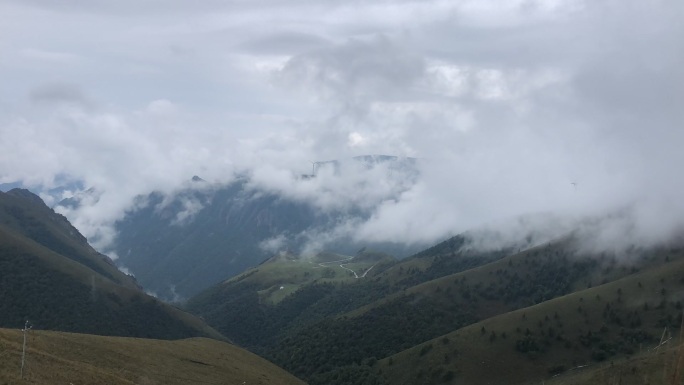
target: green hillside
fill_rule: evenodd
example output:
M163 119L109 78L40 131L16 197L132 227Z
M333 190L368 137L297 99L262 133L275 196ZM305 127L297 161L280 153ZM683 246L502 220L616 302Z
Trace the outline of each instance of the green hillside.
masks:
M308 258L301 258L288 255L279 256L207 290L190 300L185 306L188 310L201 316L219 330L229 331L231 340L262 354L273 344L275 336L292 328L303 329L308 325L335 314L354 309L356 302L368 303L383 296L383 292L377 291L372 280L394 262L393 258L380 253L365 252L355 256L324 254Z
M67 384L111 385L126 384L272 384L295 385L304 383L266 360L228 343L204 338L195 338L172 341L100 336L32 330L28 333L26 361L24 371L24 380L20 380L21 367L22 335L20 330L0 329L0 384L34 384L38 385Z
M669 261L662 260L660 265L610 282L487 319L436 338L379 361L376 370L381 373L393 384L411 384L423 382L453 384L459 383L478 384L501 383L515 384L538 383L556 376L559 384L564 377L575 378L573 369L604 367L606 362L623 361L630 357L653 354L665 330L666 337L674 335L676 342L682 318L682 302L684 298L684 251L663 252Z
M0 192L0 226L7 232L13 232L26 238L50 250L76 262L92 270L102 276L120 285L132 288L139 287L134 279L130 276L121 273L110 259L94 250L83 236L70 224L66 218L50 209L39 197L27 190L21 189L14 189L6 193Z
M387 376L388 371L400 373L407 383L461 383L456 374L463 373L449 366L453 353L443 353L436 346L471 330L477 341L464 340L459 350L471 349L470 343L484 343L488 354L507 356L516 352L516 347L525 352L524 359L534 356L530 351L543 343L515 336L528 330L506 317L546 306L556 306L541 317L544 334L558 338L558 325L550 333L545 323L564 314L570 319L579 306L562 299L578 295L615 301L607 290L622 280L637 279L644 288L657 278L671 283L658 289L679 291L665 275L681 270L681 249L633 249L631 258L622 260L611 254L590 254L578 252L579 246L572 235L522 251L503 250L480 253L467 247L466 238L458 236L407 259L387 265L364 278L347 281L338 277L335 284L327 283L318 275L311 281L302 281L305 271L291 261L282 260L247 272L205 292L188 303L188 309L201 315L212 325L231 338L313 384L395 384L399 377ZM604 318L580 319L588 326L583 335L568 333L568 339L577 353L545 364L520 371L519 380L548 378L572 366L576 362L605 360L636 351L632 342L624 346L603 345L595 336L618 309L612 302ZM651 313L639 323L633 314L620 309L620 321L634 327L610 338L623 338L643 343L652 342L653 333L667 321L671 327L678 327L677 314L666 313L664 321ZM416 360L415 351L421 357L433 350L441 354L441 364ZM401 371L395 371L388 362L400 360L403 354L408 354ZM493 322L511 325L512 330L501 330L487 324ZM266 293L282 293L277 301L269 300L262 288L269 287ZM649 309L665 306L654 298L649 300ZM291 282L295 275L300 277L294 289L283 291ZM623 287L619 292L622 302L631 291ZM679 299L668 298L668 306L677 308ZM504 383L492 378L481 383Z
M171 339L195 336L211 336L217 338L223 337L199 319L185 312L161 302L147 295L139 289L133 278L118 271L108 258L92 249L81 235L61 216L53 212L36 196L25 190L13 190L7 193L0 193L0 272L0 327L21 328L28 319L36 328L97 334Z

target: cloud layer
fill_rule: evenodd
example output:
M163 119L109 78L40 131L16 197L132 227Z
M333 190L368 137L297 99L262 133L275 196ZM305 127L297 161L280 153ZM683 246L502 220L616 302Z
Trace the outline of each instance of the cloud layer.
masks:
M605 244L624 236L647 241L661 240L679 228L684 217L684 183L678 170L684 162L684 50L684 3L675 0L635 1L397 1L336 3L305 0L234 2L205 1L191 6L182 1L73 1L67 5L41 0L1 1L0 48L0 183L23 181L26 186L48 188L72 179L102 192L97 202L69 215L77 227L92 238L101 234L132 205L134 195L157 190L171 191L195 174L213 182L228 182L236 172L250 171L255 185L322 206L372 205L370 220L345 226L355 237L383 241L431 242L450 234L491 223L502 223L523 214L550 213L575 220L584 216L621 211L629 218L630 227L606 238ZM304 185L294 177L310 171L312 161L343 159L362 154L387 154L420 158L421 179L413 183L374 174L347 172L345 178L321 178Z

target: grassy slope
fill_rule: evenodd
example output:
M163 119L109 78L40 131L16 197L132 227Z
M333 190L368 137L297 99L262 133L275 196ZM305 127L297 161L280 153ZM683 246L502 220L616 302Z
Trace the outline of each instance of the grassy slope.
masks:
M0 192L0 223L6 231L10 231L23 236L96 272L100 275L122 286L133 288L139 287L133 278L122 273L118 269L109 258L99 253L90 246L85 238L62 216L56 213L42 202L40 198L26 190L16 189L6 193Z
M629 273L629 269L616 268L604 269L599 262L586 258L574 258L566 248L567 239L550 245L541 246L502 259L494 254L485 255L479 260L475 253L461 253L448 242L434 248L437 254L420 255L386 269L381 268L366 280L365 290L376 291L394 287L397 292L350 312L326 312L328 316L333 315L334 319L295 331L291 326L307 318L289 316L290 312L283 308L276 320L256 319L248 325L260 323L256 331L265 331L271 322L286 321L270 332L255 335L250 332L234 338L252 348L254 340L271 342L264 352L277 363L308 379L318 369L331 365L339 367L374 357L381 358L445 333L460 325L471 323L568 293L591 284L594 279L612 280ZM298 263L280 260L272 264L264 264L224 283L225 287L239 283L251 283L261 287L284 285L297 274L301 278L303 270L298 270ZM221 305L221 298L234 298L239 294L234 289L223 292L215 291L217 306L202 306L211 310L203 314L207 320L229 335L235 331L235 320L225 325L228 313L240 312L239 321L246 315L255 313L255 309L241 304ZM312 294L302 290L289 298L303 298L300 305L309 306L296 314L304 314L324 303L349 309L345 303L334 303L315 296L309 304L304 303L304 296ZM347 302L360 304L369 303L356 300L364 293L347 291ZM404 289L397 289L408 283L436 275L441 277ZM469 266L485 263L493 258L491 263L462 271ZM515 289L511 299L506 299L502 292L510 293L510 289ZM445 276L450 270L462 272ZM334 352L329 350L329 346L335 346ZM335 291L328 296L335 297Z
M451 274L411 286L387 296L370 304L361 307L343 315L347 317L357 317L377 308L384 306L407 295L415 295L423 299L429 299L437 303L461 306L468 303L460 296L447 289L456 282L460 283L462 279L469 282L478 282L482 285L488 285L493 279L492 274L498 270L505 269L510 269L512 273L524 271L529 264L545 257L545 254L531 255L536 251L543 248L539 247L525 252L516 254L494 261L490 263L460 272ZM402 281L412 268L422 271L428 268L434 262L435 256L421 258L414 258L397 264L382 274L379 280L393 282ZM487 305L481 307L487 310ZM443 292L441 288L448 288Z
M335 283L354 283L355 279L352 272L341 267L340 264L355 271L360 275L372 266L375 271L380 271L380 265L390 263L394 260L390 257L385 255L359 256L354 257L336 254L324 254L309 258L302 258L291 256L283 256L275 257L254 268L250 269L239 275L221 283L209 291L220 289L225 290L234 285L252 285L257 289L261 303L275 305L304 286L317 282L322 283L326 282ZM372 277L373 269L367 277Z
M668 345L655 350L645 352L635 356L578 369L545 381L545 384L552 385L653 385L659 384L666 385L681 384L683 366L681 345L672 347Z
M629 263L620 262L608 255L585 255L577 252L571 236L507 256L505 251L479 255L473 251L459 249L462 243L455 237L420 254L370 274L363 287L368 292L383 292L370 301L356 301L364 292L345 291L350 305L332 301L343 286L317 296L308 289L327 290L302 284L300 291L286 297L282 304L299 303L301 309L295 314L304 314L327 303L326 318L302 328L291 327L307 318L292 316L282 305L274 319L262 318L257 330L266 330L271 323L283 321L270 331L259 334L251 331L240 337L245 341L271 341L260 351L285 368L317 384L345 383L344 377L355 383L363 376L370 384L373 380L363 371L377 369L385 374L391 371L388 383L522 383L530 379L543 380L551 377L550 371L561 371L586 362L595 362L594 356L615 359L639 351L638 343L650 344L662 330L661 323L672 324L678 313L677 281L666 279L662 285L658 280L681 267L675 263L684 256L680 250L634 250L635 258ZM295 274L303 275L293 262L279 261L268 268L264 265L223 283L250 282L261 287L279 287ZM635 278L644 279L640 288L641 300L625 306L625 298L633 294L632 289L621 288L621 294L606 292L612 283ZM240 318L253 311L246 300L241 306L214 306L216 313L204 317L225 320L227 314L239 308ZM481 348L486 351L474 359L497 356L502 365L486 365L478 372L476 362L464 357ZM528 327L535 350L522 353L515 350L520 339L524 345ZM575 292L592 297L597 303L577 305L569 302ZM528 311L537 316L535 309L547 309L538 319L534 318L525 325L515 318ZM234 298L230 291L217 292L214 300L220 305L221 298ZM647 296L651 309L643 315L638 313ZM567 324L584 325L582 330L568 330ZM404 360L399 352L408 348L412 353ZM454 331L444 344L442 333ZM663 298L667 299L663 311L657 308ZM669 261L668 268L660 269L660 265ZM230 334L229 327L216 326ZM342 311L328 311L335 306ZM371 363L385 357L378 365Z
M173 341L152 340L116 337L107 337L59 332L31 331L28 338L28 357L25 371L27 380L19 381L22 336L20 330L0 329L0 384L91 384L234 384L302 384L304 383L264 359L230 344L203 338L196 338Z
M189 301L185 306L188 310L203 317L210 324L233 341L264 356L278 341L280 335L290 334L292 328L308 330L308 326L332 314L347 311L352 308L351 298L358 300L368 297L366 303L382 296L370 282L374 274L380 273L393 260L386 255L363 253L349 261L361 268L375 266L365 278L355 279L351 273L338 265L341 258L343 265L347 258L324 256L323 262L281 256L264 263L238 276L214 286ZM294 295L287 295L293 288L299 288Z
M167 305L143 293L132 278L122 273L104 256L96 252L65 218L53 212L36 196L25 190L15 190L9 193L0 193L0 261L4 276L0 276L0 304L2 324L8 327L19 327L27 318L44 328L112 335L131 335L161 338L177 338L201 335L222 339L221 335L197 318L172 306ZM150 317L149 322L158 323L160 333L150 334L135 320Z
M307 379L312 372L330 365L337 366L355 363L360 364L373 357L382 358L465 325L544 300L544 295L553 296L572 291L575 283L585 277L581 272L596 268L597 263L577 263L562 252L564 244L541 247L459 273L446 276L405 289L385 297L368 305L337 316L333 319L286 336L272 352L273 361ZM400 269L393 267L389 278L382 272L369 283L380 282L387 280L409 282L420 273L413 269L417 262L424 262L427 258L433 261L440 256L431 255L411 260L411 267ZM508 289L505 284L509 281L515 283L513 297L508 301L497 291ZM526 274L538 275L538 282L530 285L521 281L533 282ZM456 270L461 265L457 260L451 262ZM465 257L465 266L475 262L466 259L471 257ZM490 289L490 284L495 282L501 286ZM447 258L459 259L461 257L448 255ZM433 269L427 264L424 272ZM467 290L470 294L466 297L461 294Z
M107 309L115 314L136 309L153 312L160 322L170 322L167 326L184 336L201 335L222 339L221 335L196 317L172 306L163 303L145 294L138 289L120 285L85 266L51 250L0 225L0 265L4 266L5 277L0 280L0 297L4 302L2 318L6 321L5 326L20 326L26 316L37 324L56 329L97 333L99 331L82 329L87 324L97 325L96 321L110 327L116 321L126 322L124 319L101 319L103 315L96 312ZM53 324L46 318L45 312L55 311L50 306L57 306L65 315L60 317L65 323ZM130 325L117 330L129 330L143 336L139 332L143 327ZM119 334L116 329L109 330L104 328L98 334ZM83 314L83 318L94 317L88 320L78 321L78 314ZM67 287L75 291L70 294L62 290ZM90 299L85 302L76 300L81 297ZM20 302L16 296L22 294Z
M420 283L389 295L379 300L342 315L346 317L357 317L406 296L412 296L418 300L431 301L436 306L456 308L466 307L479 318L483 319L550 299L554 292L540 293L523 293L516 299L506 300L505 296L510 293L509 285L523 281L530 286L555 286L556 290L571 292L615 280L636 272L630 264L618 264L614 258L608 258L595 255L575 255L572 240L564 239L558 242L541 245L461 272L448 275ZM433 257L399 263L389 269L379 277L381 281L401 281L410 269L420 264L428 266ZM646 256L635 262L641 270L659 262L654 256ZM544 278L555 282L539 282ZM464 291L469 292L466 299Z
M604 348L616 350L613 360L639 351L639 343L631 342L640 329L651 335L641 343L642 350L655 346L665 323L674 328L679 326L676 317L681 311L677 305L684 293L684 263L681 250L669 262L603 285L583 290L529 307L487 319L424 343L380 361L376 369L385 374L392 384L432 383L507 384L538 383L553 376L551 372L594 363L592 355L601 353ZM527 339L527 329L538 348L523 354L515 348L518 341ZM555 379L560 382L564 374Z

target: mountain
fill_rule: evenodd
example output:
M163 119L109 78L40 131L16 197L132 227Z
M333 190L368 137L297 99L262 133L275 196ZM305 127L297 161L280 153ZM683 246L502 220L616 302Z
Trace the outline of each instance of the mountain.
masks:
M0 327L22 328L27 319L38 329L45 329L97 334L170 339L197 336L209 336L217 338L223 337L199 319L181 310L163 303L143 292L133 277L120 272L110 259L94 250L80 233L62 216L54 212L37 196L27 190L13 189L6 193L0 193L0 272Z
M64 199L64 196L68 196L75 193L77 194L85 190L83 182L78 180L74 180L63 175L57 175L54 181L53 185L48 186L42 185L35 185L27 186L24 182L19 181L8 183L0 183L0 192L7 192L14 189L29 189L35 194L41 197L51 204L54 202L59 202ZM90 191L91 193L95 191Z
M502 258L506 254L501 251L483 253L468 251L461 247L467 239L463 236L450 239L424 252L399 262L386 258L382 254L365 251L352 257L332 258L332 263L306 259L277 260L248 271L209 289L188 301L186 309L201 316L216 328L225 332L238 344L266 357L312 383L325 383L329 379L319 381L315 378L338 367L346 368L355 363L360 364L365 358L382 357L385 352L398 352L405 348L450 330L454 324L473 322L468 316L458 312L445 316L445 310L427 301L414 301L413 296L404 295L405 290L423 279L427 280L459 272ZM287 279L298 277L311 277L306 283L298 285L297 290L277 301L268 301L268 293L274 286L288 288ZM402 296L399 301L392 301L377 311L356 317L349 317L355 311L398 294ZM363 278L352 278L347 268L354 267L364 272L373 267ZM272 278L275 270L281 275L275 282ZM397 325L407 326L407 330L397 329ZM443 322L429 324L437 319Z
M558 382L572 376L572 371L594 371L604 363L625 362L633 358L640 360L653 356L661 342L676 334L682 322L682 289L684 285L684 251L666 251L652 257L659 260L657 265L598 286L576 291L567 295L480 321L436 338L381 360L375 370L384 372L391 384L412 384L417 382L485 384L496 383L528 383L546 381L558 375ZM641 366L633 363L625 373L631 373L632 381L643 381L646 374ZM617 370L603 373L607 377L627 377ZM670 360L661 356L662 364ZM577 383L584 383L585 379L579 379Z
M184 297L226 277L237 273L264 260L271 254L259 248L261 242L287 231L294 235L302 231L315 220L315 213L311 208L303 204L281 200L273 194L265 195L247 191L245 187L246 181L241 180L224 187L195 188L191 187L178 193L168 201L167 197L159 193L154 193L145 198L146 206L128 215L117 226L118 234L114 250L119 257L117 262L135 274L138 280L148 289L163 297L172 299L177 295Z
M186 307L189 311L198 314L218 328L228 330L233 341L260 354L268 353L277 335L292 328L303 329L319 320L356 308L357 303L366 303L381 298L385 293L370 282L389 266L393 264L394 259L384 254L364 252L354 256L323 254L313 258L279 257L268 261L233 278L206 290L190 300Z
M202 316L212 325L238 343L263 356L311 384L457 384L516 384L539 383L577 367L639 356L657 345L665 327L674 335L681 322L684 274L684 249L677 244L646 249L632 248L629 258L608 253L583 253L580 240L574 233L524 250L504 249L484 252L472 247L467 236L457 236L404 260L386 263L373 269L363 278L348 279L345 262L323 265L331 271L324 277L312 270L319 262L292 258L273 261L269 267L257 267L211 288L188 301L186 309ZM287 281L308 273L312 280L299 282L295 290L286 291L274 301L269 298L287 288ZM277 279L269 280L278 271Z
M280 251L298 251L319 234L324 237L344 220L351 218L363 219L371 215L367 208L357 207L322 210L303 199L298 199L253 185L250 176L243 176L228 184L211 184L196 176L183 188L172 194L154 193L138 199L137 209L130 212L115 226L118 234L112 249L118 256L117 263L133 273L141 284L161 298L175 300L188 297L224 279L256 265ZM341 161L316 162L313 167L313 174L304 176L294 183L307 184L319 173L328 172L331 178L339 178L338 174L345 172L365 172L382 164L382 170L410 183L417 177L416 159L385 156L368 156L352 159L353 167ZM341 237L325 245L326 250L344 254L352 254L364 247L379 249L398 256L408 256L422 246L355 241L347 237Z
M266 360L228 343L205 338L194 338L172 341L100 336L59 332L32 330L27 335L28 352L24 369L24 380L20 380L22 344L22 332L18 330L0 329L0 350L4 356L0 363L0 381L4 384L29 383L42 385L55 384L92 384L96 385L151 384L259 384L304 385L304 383Z

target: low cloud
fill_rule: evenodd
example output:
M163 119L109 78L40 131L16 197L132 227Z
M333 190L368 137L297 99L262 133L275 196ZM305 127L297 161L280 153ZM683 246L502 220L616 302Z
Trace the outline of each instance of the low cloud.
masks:
M31 90L28 98L34 103L65 104L75 104L88 109L93 103L84 93L81 88L73 84L51 83L53 84L45 84Z
M345 159L337 161L317 162L312 165L311 173L315 172L314 177L302 179L302 175L295 174L290 170L285 170L274 167L263 167L255 168L250 176L248 187L255 190L276 193L284 198L307 203L325 212L336 211L370 210L384 200L394 196L409 188L416 180L418 172L414 159L404 158L392 158L386 161L373 161L369 164L360 159ZM306 172L305 176L312 175Z
M115 238L111 225L135 205L135 196L157 190L172 193L193 174L222 185L239 175L250 175L250 188L309 203L324 212L340 212L340 223L327 234L312 233L311 238L323 243L342 237L377 241L434 242L459 232L489 227L501 234L490 237L491 244L503 244L535 227L540 239L555 236L593 217L604 217L591 242L609 249L626 242L656 243L681 233L684 185L676 170L684 161L681 103L684 99L683 5L673 1L523 2L470 1L339 5L306 1L283 4L267 0L230 6L212 1L192 9L178 2L148 4L138 13L129 1L110 5L100 2L74 3L66 7L42 1L2 3L0 9L9 21L2 30L17 37L11 44L0 44L0 71L8 76L0 95L0 183L21 181L28 187L49 190L65 177L102 192L96 203L64 211L80 230L100 247ZM416 158L415 173L404 174L383 163L369 169L355 162L344 162L337 168L319 164L315 178L301 178L317 167L310 162L344 160L371 153ZM182 221L190 220L202 204L188 199Z
M287 249L287 238L283 233L274 237L265 240L261 242L259 246L261 249L271 253L275 253Z
M177 213L175 217L171 222L172 224L177 225L184 225L192 221L194 218L204 207L203 203L196 199L186 198L181 200L182 209Z

